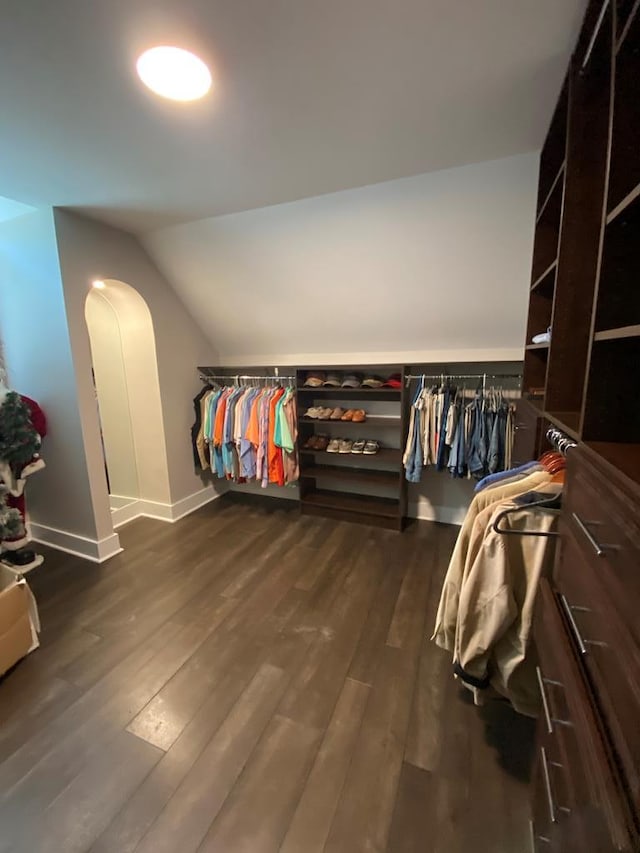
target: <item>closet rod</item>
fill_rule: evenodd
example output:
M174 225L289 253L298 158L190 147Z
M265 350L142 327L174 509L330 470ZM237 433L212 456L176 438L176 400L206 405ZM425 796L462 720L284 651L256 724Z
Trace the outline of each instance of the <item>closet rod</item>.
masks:
M559 429L552 426L547 430L546 435L548 441L553 445L554 449L564 455L571 449L578 446L578 443Z
M451 374L443 372L436 374L409 374L405 376L408 385L411 380L432 379L474 379L486 381L488 379L522 379L522 374L507 373L503 374Z
M297 378L291 375L250 375L228 374L223 375L202 373L200 377L203 382L213 379L232 380L238 382L238 381L253 380L262 380L278 381L282 380L293 381Z

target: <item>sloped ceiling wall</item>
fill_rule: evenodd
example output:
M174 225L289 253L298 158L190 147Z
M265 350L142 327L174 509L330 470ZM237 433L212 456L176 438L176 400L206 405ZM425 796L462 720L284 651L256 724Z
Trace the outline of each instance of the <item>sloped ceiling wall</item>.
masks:
M145 246L221 355L221 362L231 365L338 363L401 361L512 359L521 358L529 281L537 174L537 155L532 153L331 194L242 213L211 218L163 229L143 238Z

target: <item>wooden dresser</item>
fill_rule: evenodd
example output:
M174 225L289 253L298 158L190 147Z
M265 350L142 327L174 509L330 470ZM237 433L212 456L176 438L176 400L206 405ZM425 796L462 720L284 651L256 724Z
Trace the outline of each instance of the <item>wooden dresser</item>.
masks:
M537 605L534 635L539 659L538 678L545 713L539 723L533 799L533 832L536 850L581 851L640 850L640 511L640 487L583 444L568 451L568 474L561 521L561 535L553 577L542 582Z
M561 430L577 443L567 453L568 467L554 575L542 581L537 602L534 639L539 660L538 677L544 712L540 719L532 788L532 846L535 851L594 853L640 850L640 116L640 0L591 0L541 155L539 186L522 398L517 407L514 463L533 459L548 447L546 433L549 425ZM534 344L531 338L551 327L551 341Z

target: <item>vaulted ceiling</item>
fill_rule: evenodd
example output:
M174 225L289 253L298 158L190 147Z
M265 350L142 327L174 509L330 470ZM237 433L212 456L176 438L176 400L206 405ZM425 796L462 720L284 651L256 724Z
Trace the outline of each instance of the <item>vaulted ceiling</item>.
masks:
M584 0L478 0L464 3L451 0L181 0L0 0L0 194L27 204L70 206L131 230L147 231L163 225L244 210L536 149L541 144L585 5ZM135 59L144 48L165 42L193 49L209 63L215 80L212 93L200 103L178 104L159 99L143 88L134 73Z

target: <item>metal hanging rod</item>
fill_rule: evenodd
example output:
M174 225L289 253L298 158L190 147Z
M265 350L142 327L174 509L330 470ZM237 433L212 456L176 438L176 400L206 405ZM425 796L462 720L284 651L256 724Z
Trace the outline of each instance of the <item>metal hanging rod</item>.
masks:
M200 377L203 382L207 382L211 380L223 380L228 382L232 381L236 383L240 381L253 381L257 380L262 381L294 381L297 377L289 375L271 375L267 376L263 375L253 375L227 374L223 375L219 374L208 374L203 372Z
M546 435L547 439L560 454L565 455L571 449L577 446L578 443L556 427L551 427L547 430Z
M426 380L430 379L443 381L449 379L473 379L485 381L489 379L522 379L522 374L507 373L503 374L491 374L487 373L481 374L451 374L443 372L436 374L409 374L404 377L408 383L413 380Z

